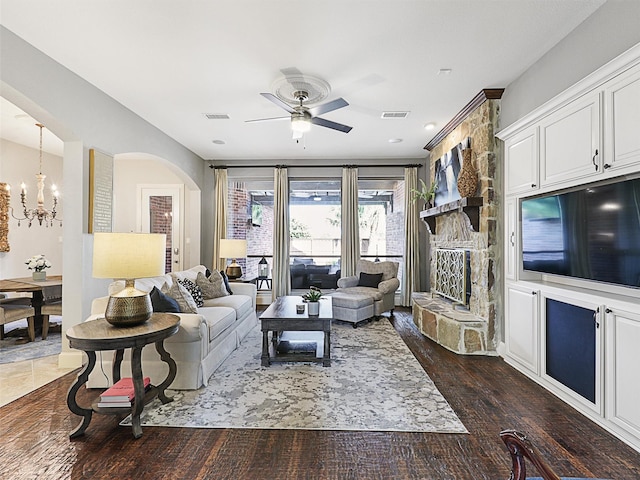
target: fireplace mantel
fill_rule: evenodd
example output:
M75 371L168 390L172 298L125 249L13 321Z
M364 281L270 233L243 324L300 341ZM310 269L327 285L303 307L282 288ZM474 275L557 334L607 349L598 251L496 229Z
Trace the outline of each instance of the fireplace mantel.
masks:
M483 197L465 197L454 201L425 210L420 212L420 217L427 225L431 234L436 234L436 217L441 216L454 211L459 211L464 212L469 219L472 227L475 232L479 231L480 208L483 204Z

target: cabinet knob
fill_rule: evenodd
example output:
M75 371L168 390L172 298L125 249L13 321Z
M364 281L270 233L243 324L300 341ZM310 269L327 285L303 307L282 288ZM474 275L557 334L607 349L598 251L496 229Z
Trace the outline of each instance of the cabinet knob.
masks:
M534 183L532 184L531 185L532 188L536 188L538 186Z
M610 164L604 164L603 167L604 169L608 169L612 167L611 166Z

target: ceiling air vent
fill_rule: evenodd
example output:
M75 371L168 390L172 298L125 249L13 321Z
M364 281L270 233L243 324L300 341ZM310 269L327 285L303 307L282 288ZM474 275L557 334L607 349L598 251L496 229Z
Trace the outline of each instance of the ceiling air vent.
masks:
M406 118L409 114L411 112L405 111L396 111L394 112L383 112L381 116L382 119L397 119Z
M226 120L230 119L229 115L227 114L213 113L205 113L204 115L207 119L212 120Z

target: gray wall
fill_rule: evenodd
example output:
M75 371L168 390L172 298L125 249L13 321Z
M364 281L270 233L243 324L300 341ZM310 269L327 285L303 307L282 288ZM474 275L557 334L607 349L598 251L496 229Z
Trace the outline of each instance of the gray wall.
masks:
M507 87L503 95L501 105L501 127L505 128L627 50L640 42L640 0L608 0L606 3Z

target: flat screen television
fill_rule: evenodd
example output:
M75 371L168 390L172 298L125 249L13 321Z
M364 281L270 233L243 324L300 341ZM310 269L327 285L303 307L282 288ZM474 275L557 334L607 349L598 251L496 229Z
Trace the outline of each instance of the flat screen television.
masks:
M631 287L640 288L640 178L589 186L575 190L523 200L521 206L522 250L523 270L558 275Z

